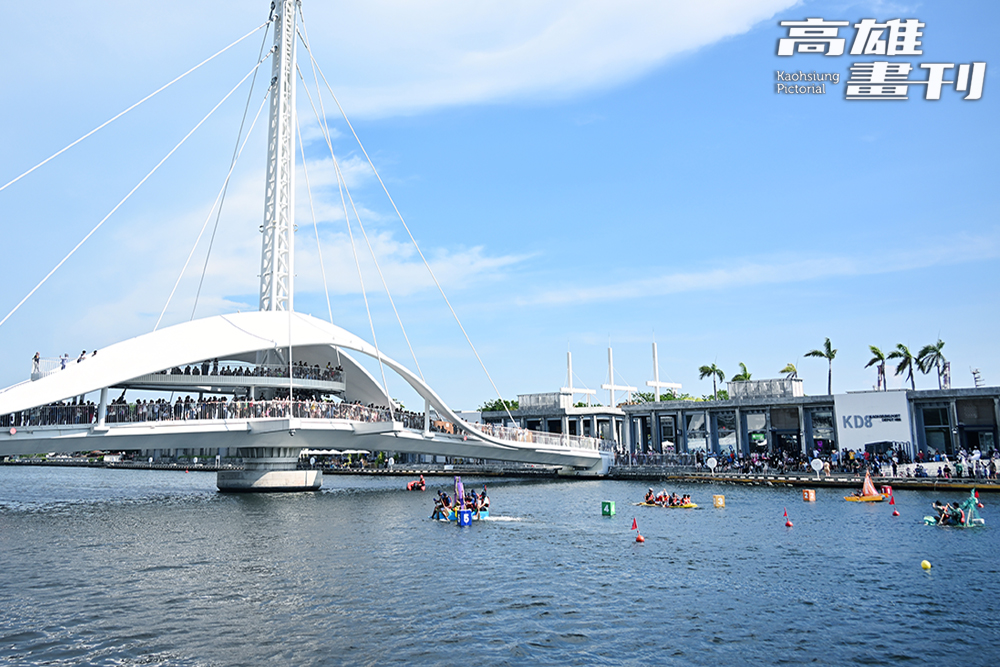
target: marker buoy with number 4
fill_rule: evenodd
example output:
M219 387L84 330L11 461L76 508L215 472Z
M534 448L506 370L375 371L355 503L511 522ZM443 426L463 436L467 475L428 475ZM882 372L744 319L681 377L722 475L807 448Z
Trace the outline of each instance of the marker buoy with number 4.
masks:
M784 512L784 516L786 519L785 526L789 528L793 527L792 523L788 518L787 512L787 508L785 508Z
M643 536L638 532L637 523L635 518L633 518L632 530L636 530L637 533L635 541L642 544L645 540Z
M894 497L892 494L890 497L890 505L895 506ZM893 516L900 516L899 511L894 508L892 515Z

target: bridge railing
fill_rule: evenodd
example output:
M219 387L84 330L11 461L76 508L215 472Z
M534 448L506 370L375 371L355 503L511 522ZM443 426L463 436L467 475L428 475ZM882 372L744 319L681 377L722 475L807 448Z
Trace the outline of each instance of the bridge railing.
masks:
M472 426L487 434L498 438L515 442L536 444L553 447L571 447L575 448L602 451L612 451L616 443L612 441L591 437L533 431L521 428L508 427L496 424L473 424Z
M177 376L208 376L216 378L289 378L289 365L279 364L232 365L225 363L220 366L213 362L201 362L188 365L183 368L176 367L142 377L155 377L164 375ZM344 371L316 366L300 365L292 365L292 376L297 379L344 382Z
M262 401L195 401L118 403L107 405L106 424L207 420L237 420L279 418L322 419L343 419L362 422L389 422L392 418L388 409L341 402L313 401L266 400ZM89 425L97 422L98 405L92 404L82 405L49 405L0 416L0 427L50 426L67 425ZM405 425L412 428L423 425L423 415L396 411L394 416Z
M135 403L113 403L107 406L105 423L112 424L214 420L218 421L281 418L316 419L339 419L360 422L397 422L410 429L421 431L424 427L424 414L398 410L391 413L387 408L340 402L271 400L249 401L177 401L172 403L165 401L139 401ZM16 428L32 426L88 426L98 422L98 405L90 403L83 405L49 405L0 416L0 428ZM467 424L494 437L517 443L612 452L615 442L597 438L540 432L491 424ZM429 425L433 431L452 432L450 424L433 419Z

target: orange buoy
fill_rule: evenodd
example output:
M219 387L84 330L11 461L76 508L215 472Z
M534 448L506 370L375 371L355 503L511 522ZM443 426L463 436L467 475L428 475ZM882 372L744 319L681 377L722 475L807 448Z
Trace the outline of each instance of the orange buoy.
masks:
M642 535L637 533L636 540L636 542L640 543L644 543L645 540L643 536Z

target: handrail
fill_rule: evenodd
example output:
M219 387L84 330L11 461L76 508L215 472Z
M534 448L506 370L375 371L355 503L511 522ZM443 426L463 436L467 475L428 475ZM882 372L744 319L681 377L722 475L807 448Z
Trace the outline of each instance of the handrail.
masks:
M191 401L178 400L172 403L162 400L156 401L139 401L135 403L113 403L107 406L105 424L120 424L209 420L222 421L285 418L310 419L340 419L357 422L397 422L407 429L422 431L424 427L424 414L397 410L393 415L387 408L342 402L270 400L244 401L213 400ZM13 428L68 425L89 426L98 423L98 405L91 403L83 405L47 405L0 416L0 428ZM614 442L597 438L539 432L490 424L466 424L467 430L473 432L478 429L488 435L513 442L552 447L605 451L613 450ZM431 419L430 431L453 434L452 424Z
M506 440L549 446L564 447L603 451L612 451L615 445L614 441L592 437L534 431L522 428L509 427L496 424L469 424L473 429L477 429L489 435Z

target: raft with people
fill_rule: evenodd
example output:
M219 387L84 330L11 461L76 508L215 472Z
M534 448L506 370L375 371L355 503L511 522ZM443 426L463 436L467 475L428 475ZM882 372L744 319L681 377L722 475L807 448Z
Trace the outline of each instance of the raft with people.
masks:
M961 502L947 503L935 501L932 505L937 515L923 517L925 525L948 526L963 528L977 527L985 525L985 520L979 517L977 509L980 505L974 488L967 499Z
M650 487L645 496L643 501L633 504L638 506L655 507L673 509L692 509L699 506L692 502L690 496L686 494L679 496L675 493L668 495L664 488L659 495L653 493L653 489Z
M859 502L882 502L886 496L878 492L875 488L869 473L866 472L863 488L851 495L843 497L846 501Z
M471 511L471 520L479 520L489 518L490 503L485 483L481 494L477 494L475 490L466 491L460 477L455 476L455 496L454 500L445 493L439 490L434 501L434 509L429 519L443 521L457 521L459 517L459 512L464 510Z
M419 480L414 480L407 483L406 489L409 491L422 491L426 490L426 483L423 475L421 473Z

